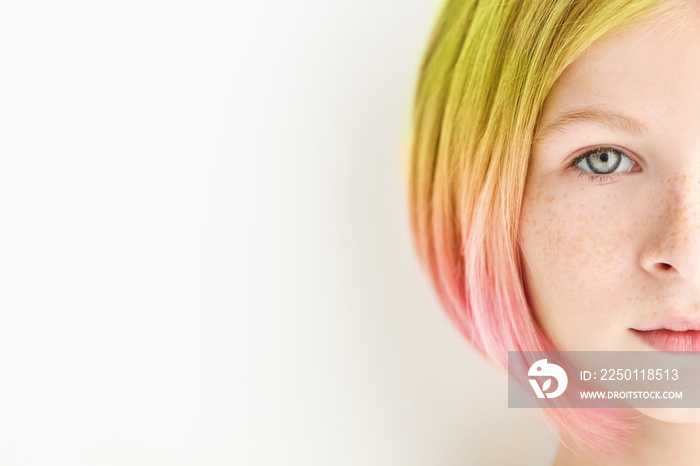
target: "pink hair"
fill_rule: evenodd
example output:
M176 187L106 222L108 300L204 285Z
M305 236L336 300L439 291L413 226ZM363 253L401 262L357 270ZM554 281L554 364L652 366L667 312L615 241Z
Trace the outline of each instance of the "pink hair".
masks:
M544 100L560 73L600 36L649 14L661 4L656 0L594 0L583 2L571 0L484 2L472 0L448 0L436 26L421 69L415 103L409 185L411 221L417 252L450 319L472 344L501 371L507 370L507 351L556 351L555 346L534 322L523 285L517 225L533 137ZM620 449L631 436L632 419L622 410L568 409L548 409L546 413L563 441L578 451L602 454Z

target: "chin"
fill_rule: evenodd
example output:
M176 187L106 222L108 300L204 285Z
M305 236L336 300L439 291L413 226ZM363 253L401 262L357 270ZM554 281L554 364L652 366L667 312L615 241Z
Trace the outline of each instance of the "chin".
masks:
M634 408L639 412L648 417L657 420L672 423L700 423L700 408Z

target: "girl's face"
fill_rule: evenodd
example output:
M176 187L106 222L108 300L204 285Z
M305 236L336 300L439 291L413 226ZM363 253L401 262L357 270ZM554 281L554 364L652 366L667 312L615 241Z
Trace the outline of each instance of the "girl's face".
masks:
M549 94L541 116L526 183L520 222L520 238L525 288L537 322L560 350L700 350L700 332L687 332L700 329L700 7L690 4L683 14L662 20L657 17L600 40L564 71Z

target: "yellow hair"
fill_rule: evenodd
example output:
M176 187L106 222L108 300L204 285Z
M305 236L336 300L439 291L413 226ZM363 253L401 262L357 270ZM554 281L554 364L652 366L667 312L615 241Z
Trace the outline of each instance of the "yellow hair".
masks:
M543 104L551 88L566 67L603 35L615 31L671 4L657 0L447 0L437 22L421 67L415 100L409 172L410 215L416 249L449 316L472 343L500 368L506 368L507 350L540 350L555 349L533 322L523 289L520 266L517 227L532 143ZM572 432L589 448L601 450L612 449L601 429L578 418L575 428L565 420L579 416L572 413L557 420L561 431Z

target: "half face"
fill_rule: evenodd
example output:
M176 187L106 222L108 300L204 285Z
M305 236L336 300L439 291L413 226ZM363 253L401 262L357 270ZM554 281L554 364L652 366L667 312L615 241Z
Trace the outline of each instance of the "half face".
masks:
M656 17L598 41L563 73L551 91L543 109L527 177L519 229L525 287L531 307L540 326L560 350L700 350L700 9L694 1L685 14L663 20Z

